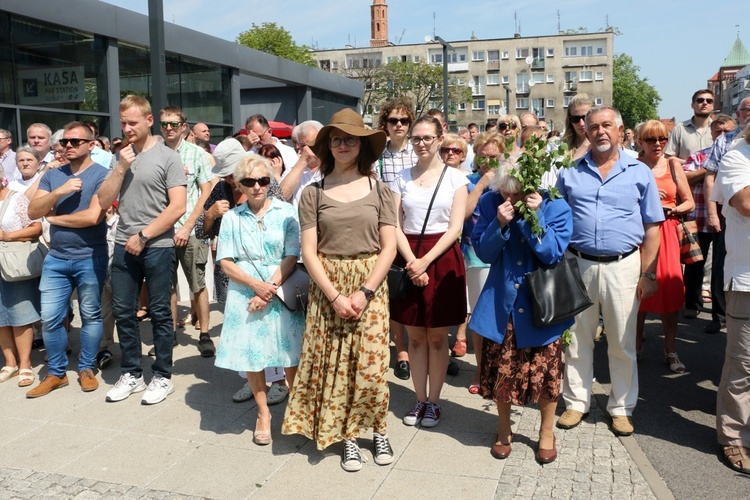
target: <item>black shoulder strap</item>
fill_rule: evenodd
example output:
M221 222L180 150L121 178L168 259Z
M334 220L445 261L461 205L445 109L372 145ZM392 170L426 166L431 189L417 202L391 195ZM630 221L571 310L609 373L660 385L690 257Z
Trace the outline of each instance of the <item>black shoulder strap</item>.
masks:
M426 228L431 210L438 191L448 166L446 165L441 173L440 177L437 183L428 207L427 211L423 225L414 254L418 258L418 253L421 246Z

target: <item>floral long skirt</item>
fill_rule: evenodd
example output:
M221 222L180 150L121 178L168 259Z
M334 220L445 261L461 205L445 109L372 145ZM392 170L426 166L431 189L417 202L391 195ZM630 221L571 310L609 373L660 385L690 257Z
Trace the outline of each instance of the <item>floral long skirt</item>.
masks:
M560 338L545 346L531 348L517 349L516 344L514 326L509 321L503 343L499 344L485 338L482 345L482 362L480 380L480 389L482 397L501 403L510 403L523 406L530 402L537 402L539 398L558 401L562 379L562 347Z
M345 320L336 315L328 299L315 282L311 279L306 323L299 366L286 411L282 428L282 434L301 434L316 442L318 449L323 449L337 442L357 438L362 431L372 428L377 432L386 433L389 396L387 377L389 362L389 322L388 289L385 281L381 284L359 320ZM348 296L357 291L373 268L378 256L368 254L353 256L319 256L328 277L342 296Z

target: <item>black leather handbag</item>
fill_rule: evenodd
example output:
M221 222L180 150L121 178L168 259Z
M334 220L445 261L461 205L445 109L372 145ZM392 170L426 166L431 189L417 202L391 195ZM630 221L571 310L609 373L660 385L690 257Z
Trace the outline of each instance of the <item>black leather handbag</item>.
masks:
M540 327L552 325L568 320L593 305L583 283L576 258L563 258L559 263L547 268L540 268L526 275L526 282L531 292L535 327Z

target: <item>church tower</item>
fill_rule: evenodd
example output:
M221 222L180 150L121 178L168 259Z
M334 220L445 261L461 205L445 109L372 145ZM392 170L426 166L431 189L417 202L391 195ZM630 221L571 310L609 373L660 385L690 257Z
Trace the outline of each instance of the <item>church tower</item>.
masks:
M373 3L371 7L371 34L370 47L379 47L388 45L388 21L386 0L373 0Z

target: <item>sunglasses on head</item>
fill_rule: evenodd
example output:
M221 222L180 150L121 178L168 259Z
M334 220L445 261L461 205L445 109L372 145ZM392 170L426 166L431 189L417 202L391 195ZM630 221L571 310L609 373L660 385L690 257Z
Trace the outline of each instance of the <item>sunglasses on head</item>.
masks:
M460 148L454 147L443 147L439 150L442 154L446 154L451 153L457 156L458 156L464 153L463 152Z
M59 142L62 147L67 147L69 143L71 146L75 148L79 147L82 143L87 143L92 142L92 140L75 138L69 139L64 138L59 140Z
M411 122L410 118L406 117L400 118L394 117L392 117L387 119L387 123L391 125L395 126L400 123L405 126L409 126Z
M502 122L498 124L498 128L501 132L509 128L512 130L516 129L517 125L513 122L508 123Z
M247 177L240 180L239 183L244 186L250 188L254 187L256 183L261 187L264 187L269 185L271 181L270 177L267 176L259 178L255 178Z
M648 144L653 145L657 143L658 142L661 144L665 144L669 141L667 137L650 137L648 138L644 138L643 141L644 142Z
M709 104L713 104L714 103L714 99L712 98L707 98L700 97L696 98L695 102L699 104L703 104L705 102Z
M580 121L585 119L585 115L571 115L569 118L570 122L573 124L580 122Z
M166 129L169 127L175 129L182 125L183 122L179 121L161 121L160 124L161 128Z

